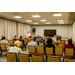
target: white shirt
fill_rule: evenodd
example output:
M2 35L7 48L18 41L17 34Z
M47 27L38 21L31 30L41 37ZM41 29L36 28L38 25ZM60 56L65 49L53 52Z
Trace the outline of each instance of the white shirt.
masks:
M29 38L30 34L29 32L26 36L26 38Z

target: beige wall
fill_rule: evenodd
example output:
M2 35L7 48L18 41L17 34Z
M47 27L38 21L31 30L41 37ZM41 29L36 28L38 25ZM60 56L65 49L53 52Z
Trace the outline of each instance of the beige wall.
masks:
M56 35L58 35L63 36L61 37L67 39L67 38L72 36L72 25L62 25L64 26L60 25L62 26L32 26L32 28L36 28L35 36L39 35L38 34L43 37L44 35L44 29L56 29ZM34 34L31 35L34 37Z

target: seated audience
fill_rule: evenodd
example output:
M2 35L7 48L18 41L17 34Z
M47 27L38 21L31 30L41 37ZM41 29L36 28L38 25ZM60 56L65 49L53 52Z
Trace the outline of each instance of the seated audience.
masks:
M39 45L35 42L34 41L33 37L32 39L31 37L31 42L28 43L27 48L28 50L28 46L35 46L35 51L37 51L37 46Z
M16 35L15 35L13 39L14 40L16 41L18 39Z
M1 40L3 40L4 35L3 34Z
M6 44L6 47L8 51L10 49L8 41L7 42L6 37L3 37L3 40L0 41L0 43L5 44Z
M17 59L18 57L18 53L23 53L21 49L20 47L19 49L21 42L20 41L16 41L14 44L14 47L11 47L9 51L9 52L13 52L17 53Z
M40 38L37 42L38 46L39 44L40 43L44 43L44 39L43 41L41 36Z
M56 41L57 37L56 39L56 35L53 35L55 36L51 39L54 41Z
M27 31L26 38L29 38L30 35L29 31Z
M68 44L68 40L66 40L66 44ZM67 38L70 39L72 40L72 37ZM72 44L74 44L74 41L72 41Z
M55 47L52 43L52 39L50 38L48 38L47 43L45 46L45 53L46 51L46 47L53 47L53 54L55 54Z
M45 41L47 37L46 36L45 34L43 40Z
M70 39L68 39L68 44L65 44L65 45L63 49L65 52L65 48L75 48L74 45L73 43L72 45L72 40Z
M40 36L38 35L37 34L36 39L39 40Z
M57 41L61 42L62 40L61 41L61 36L57 36Z

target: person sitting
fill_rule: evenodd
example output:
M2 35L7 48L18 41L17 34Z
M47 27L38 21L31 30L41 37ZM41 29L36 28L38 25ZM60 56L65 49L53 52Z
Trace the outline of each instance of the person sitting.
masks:
M3 34L1 40L3 40L4 35Z
M46 36L45 34L43 40L45 41L47 37Z
M19 48L21 43L20 41L16 41L14 44L14 47L11 47L9 51L7 52L13 52L17 54L17 60L18 58L18 53L22 53L24 52L20 49L22 48Z
M54 35L53 39L52 37L53 41L56 41L57 37L56 39L56 35Z
M53 47L53 54L55 54L55 47L52 43L52 39L50 38L48 38L47 43L47 45L46 43L44 48L45 48L44 50L46 54L46 46L47 47Z
M24 41L22 36L20 36L19 41L23 43L23 45L24 47L25 46ZM22 46L22 51L23 49L23 48Z
M63 49L65 52L65 48L75 48L74 45L73 43L72 45L72 39L68 39L68 44L65 44L64 48Z
M29 38L30 35L29 31L27 31L26 38Z
M28 50L28 46L35 46L35 51L37 51L37 47L38 45L35 41L34 43L34 38L31 38L31 42L28 43L27 48Z
M13 39L14 40L16 41L18 39L16 35L15 35Z
M38 46L39 44L40 43L44 43L44 39L43 41L41 36L40 38L37 42Z
M7 42L6 37L3 37L3 40L0 41L1 44L6 44L6 47L8 51L10 49L8 41Z
M39 40L40 36L38 35L37 34L36 39Z

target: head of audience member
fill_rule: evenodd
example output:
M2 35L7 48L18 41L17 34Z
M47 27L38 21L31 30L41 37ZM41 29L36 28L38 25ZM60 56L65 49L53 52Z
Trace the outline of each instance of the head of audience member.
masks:
M70 39L72 40L72 37L67 38Z
M72 40L70 39L68 39L68 43L71 44L72 44Z
M52 39L50 38L48 38L47 43L53 44L52 43Z
M46 35L43 36L46 37Z
M40 36L38 35L37 35L38 37Z
M56 37L56 35L53 36Z
M34 38L32 36L31 41L34 41Z
M50 36L47 36L47 41L49 37Z
M3 40L6 40L6 37L3 37Z
M40 40L42 40L42 37L40 37Z
M2 39L4 36L5 35L2 35Z
M19 40L23 40L23 38L24 37L20 36Z
M19 41L15 41L14 46L19 47L20 47L21 42Z
M27 31L27 34L29 34L29 31Z
M16 34L14 37L15 38L17 38Z

